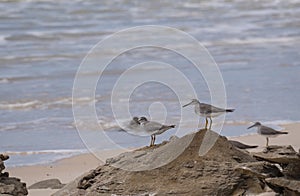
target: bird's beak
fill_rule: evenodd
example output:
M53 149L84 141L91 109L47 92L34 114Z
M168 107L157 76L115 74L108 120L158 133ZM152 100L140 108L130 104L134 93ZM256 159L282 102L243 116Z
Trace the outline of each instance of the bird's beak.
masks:
M256 125L255 124L247 128L248 129L255 127Z
M185 107L191 104L192 102L189 103L182 106L183 107Z

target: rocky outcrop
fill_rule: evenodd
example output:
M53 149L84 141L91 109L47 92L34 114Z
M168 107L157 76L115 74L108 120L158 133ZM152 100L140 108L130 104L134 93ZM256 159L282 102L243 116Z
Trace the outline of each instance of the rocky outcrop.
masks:
M284 178L267 178L266 181L269 186L278 193L291 196L299 196L300 194L300 181L295 180L291 180Z
M283 176L282 172L280 170L276 165L268 163L269 162L253 162L249 163L246 163L240 164L234 169L244 175L246 175L250 177L256 177L261 180L263 180L267 178L275 177L279 177Z
M266 184L276 192L280 194L289 195L300 195L300 157L298 153L290 146L269 146L264 152L254 153L253 152L253 156L258 160L268 161L268 162L279 165L281 169L282 176L278 176L275 178L266 178L265 180Z
M9 195L18 196L27 195L28 193L26 188L26 184L21 182L20 179L13 177L9 177L9 173L7 172L3 172L4 168L5 170L4 161L10 158L9 157L9 156L1 154L0 155L0 195L4 195L9 196Z
M112 159L107 160L106 164L95 169L86 174L56 193L55 196L64 195L109 195L113 194L120 195L198 195L231 195L243 193L256 194L263 192L264 188L257 177L250 178L236 171L235 167L242 163L254 162L256 160L248 153L235 148L225 137L220 136L209 130L211 136L218 138L214 146L203 156L199 156L199 149L207 130L202 130L198 132L178 139L176 138L155 147L147 147L131 152L124 153ZM148 170L135 169L142 168L146 165L151 165L155 160L159 164L168 159L170 154L176 154L179 150L181 153L175 159L160 167ZM189 142L185 149L184 147L188 140ZM75 183L77 185L74 189Z
M264 152L254 153L253 155L256 159L260 160L264 160L272 163L276 163L280 165L283 169L283 173L287 178L300 180L300 158L299 153L296 152L292 147L293 146L269 146Z
M218 135L212 131L204 130L200 130L199 132L185 136L181 138L174 138L168 142L164 142L160 145L152 147L146 147L130 152L124 153L116 157L107 160L105 165L99 167L78 178L53 195L55 196L70 195L119 195L256 195L272 189L275 192L287 195L299 195L299 182L296 174L292 175L292 170L299 171L295 167L298 163L299 155L295 153L291 147L270 147L266 152L250 154L249 152L237 148L224 137ZM217 139L213 147L207 153L202 156L198 155L201 144L207 144L204 138L207 134ZM175 159L170 161L170 157L176 155ZM159 167L153 167L154 163L159 165Z
M45 180L32 184L33 185L29 186L29 189L48 189L46 188L55 189L60 189L66 185L64 184L62 184L59 179L47 179L49 180Z

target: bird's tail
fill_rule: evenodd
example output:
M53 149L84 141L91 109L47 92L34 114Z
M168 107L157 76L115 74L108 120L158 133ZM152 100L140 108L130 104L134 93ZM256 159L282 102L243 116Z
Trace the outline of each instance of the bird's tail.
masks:
M235 109L226 109L226 112L234 112Z
M168 129L172 128L175 128L175 125L163 125L163 128L170 128Z
M280 132L280 134L288 134L288 132Z

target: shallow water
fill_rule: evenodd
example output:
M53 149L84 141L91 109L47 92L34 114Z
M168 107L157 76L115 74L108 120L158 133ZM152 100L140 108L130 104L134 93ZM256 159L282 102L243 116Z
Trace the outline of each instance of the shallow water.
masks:
M82 60L90 49L102 39L119 30L140 25L165 25L183 30L198 39L209 51L220 68L226 87L228 107L236 108L235 112L226 116L227 123L222 133L227 136L251 133L245 129L250 122L256 121L269 122L291 122L300 120L300 76L300 27L300 2L295 0L245 1L238 0L222 1L175 1L167 0L158 2L122 1L52 1L25 0L21 1L1 1L0 6L0 97L0 150L13 154L8 166L27 164L40 163L79 153L85 148L74 126L72 110L72 90L75 73ZM131 65L149 60L163 61L175 65L192 79L193 84L197 84L195 90L202 101L210 103L210 95L204 80L197 78L185 59L161 49L146 48L125 53L112 62L96 90L96 100L84 98L74 101L78 104L88 102L96 104L100 124L107 129L115 129L115 122L109 105L110 101L111 88L122 72ZM167 122L176 123L180 118L180 105L175 95L164 87L154 83L150 83L139 88L132 94L132 103L139 103L130 107L134 115L147 115L148 108L155 100L165 104L168 110ZM149 139L130 136L117 131L111 131L112 138L125 147L147 145ZM158 142L169 138L175 131L158 136ZM167 74L159 67L154 67L152 73ZM191 112L191 120L197 120L196 116ZM92 127L90 133L93 138L94 131ZM34 156L31 152L37 152ZM231 125L242 124L238 126Z

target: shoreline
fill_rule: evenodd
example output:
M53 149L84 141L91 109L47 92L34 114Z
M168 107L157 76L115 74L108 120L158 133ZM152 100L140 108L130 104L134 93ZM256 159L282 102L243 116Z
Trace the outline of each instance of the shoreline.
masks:
M47 165L52 164L58 161L81 155L92 153L88 149L84 148L80 149L73 149L75 150L70 149L48 150L26 151L6 151L1 152L10 156L10 157L15 156L32 156L36 155L55 154L60 154L60 151L67 154L69 153L69 155L54 158L54 160L49 159L43 160L36 162L12 164L7 163L6 167L10 168L30 166L41 165ZM249 121L225 121L221 132L216 132L228 138L241 138L250 136L258 134L253 129L249 134L249 131L241 134L237 134L236 130L240 130L240 126L244 129L254 123ZM300 124L300 121L284 120L277 120L273 121L262 121L262 123L272 127L280 131L283 131L285 126ZM103 151L109 151L115 149L104 149ZM138 148L143 146L137 147L127 147L130 148ZM233 132L229 131L233 128ZM169 138L165 138L166 142ZM224 127L226 128L224 132ZM190 129L189 127L185 129Z
M91 153L85 153L77 155L68 158L64 158L53 162L52 163L35 165L10 167L6 168L5 171L9 172L10 176L18 177L29 186L35 183L43 180L55 178L59 179L63 183L68 183L70 182L79 176L91 170L96 168L104 163ZM299 152L300 144L299 140L300 134L300 123L294 123L290 124L280 125L284 130L290 133L286 135L282 135L275 138L270 138L270 145L292 145L295 150ZM244 143L250 145L257 145L260 147L253 149L248 150L251 152L262 151L265 146L266 140L265 138L257 134L249 134L240 136L226 137L231 140L236 140ZM29 189L29 195L50 195L59 190L45 189ZM125 151L117 150L108 150L104 151L101 151L101 156L110 157L115 154L118 154Z

